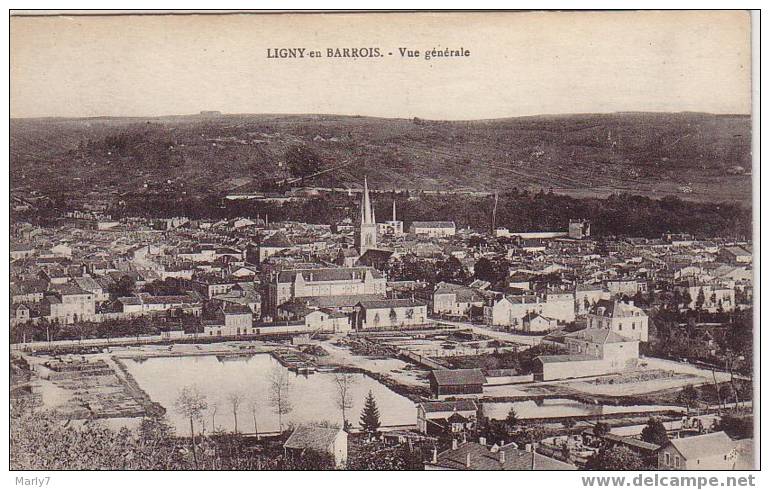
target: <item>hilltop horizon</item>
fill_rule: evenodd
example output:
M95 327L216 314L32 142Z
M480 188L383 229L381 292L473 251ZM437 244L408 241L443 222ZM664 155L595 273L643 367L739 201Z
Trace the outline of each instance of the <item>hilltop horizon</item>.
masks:
M548 117L573 117L599 115L648 114L685 114L733 117L751 117L753 113L719 112L684 110L676 111L632 110L581 112L535 113L495 117L453 119L430 118L418 115L398 116L382 116L363 114L350 114L330 112L225 112L215 109L205 109L198 112L172 114L150 115L107 115L81 116L28 116L10 117L10 121L21 120L82 120L137 119L157 119L207 116L208 117L244 117L251 116L274 117L341 117L392 120L409 120L418 119L428 122L470 122L501 121L513 119Z
M61 192L62 188L104 194L111 192L141 192L147 184L171 181L174 189L206 194L258 189L272 182L301 177L285 165L298 149L312 157L318 170L330 169L304 183L316 187L344 187L360 180L365 173L373 186L394 189L466 191L496 191L510 188L551 190L576 197L592 197L627 192L652 197L678 196L684 199L708 202L749 202L751 198L751 117L687 112L674 113L627 112L621 113L524 116L500 119L455 121L334 115L293 115L203 114L142 118L16 119L11 123L11 187Z

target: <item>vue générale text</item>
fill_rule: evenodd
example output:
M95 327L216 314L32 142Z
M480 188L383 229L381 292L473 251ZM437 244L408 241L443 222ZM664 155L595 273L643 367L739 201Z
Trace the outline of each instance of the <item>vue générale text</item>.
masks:
M378 47L343 47L315 49L300 47L290 48L267 48L267 59L301 59L310 58L314 59L321 58L346 58L350 59L365 58L377 58L394 57L408 59L417 59L432 60L438 58L462 58L471 56L471 51L462 47L457 48L439 47L423 50L404 47L400 47L394 50L385 50Z

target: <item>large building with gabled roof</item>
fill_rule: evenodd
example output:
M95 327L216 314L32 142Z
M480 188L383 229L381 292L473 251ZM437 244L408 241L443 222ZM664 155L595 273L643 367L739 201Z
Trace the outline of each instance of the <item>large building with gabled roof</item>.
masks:
M278 272L268 286L267 310L274 315L278 307L295 299L344 296L349 297L360 295L376 295L385 298L387 283L384 275L372 267L342 267L340 268L326 268L291 270L285 270Z
M639 340L622 336L608 329L588 328L564 335L564 344L569 354L539 356L537 360L539 365L536 371L535 377L545 381L559 379L606 375L636 368L639 356Z

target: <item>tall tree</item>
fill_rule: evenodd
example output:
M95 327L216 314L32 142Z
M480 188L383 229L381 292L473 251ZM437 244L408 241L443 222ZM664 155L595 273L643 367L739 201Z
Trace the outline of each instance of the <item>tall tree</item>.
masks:
M283 417L288 414L293 410L289 397L289 382L288 371L281 366L276 365L271 372L269 379L269 386L268 403L272 408L274 413L278 415L279 423L279 430L283 433Z
M238 411L243 401L244 397L241 393L236 391L228 394L227 399L232 411L233 416L234 420L234 428L233 432L238 434Z
M249 408L252 416L255 436L258 441L260 438L258 429L257 416L258 411L259 407L259 403L258 400L254 398L250 400L249 404Z
M705 299L705 294L703 288L704 287L701 287L698 292L695 305L698 310L702 309L705 303L706 297Z
M135 287L135 281L132 276L126 274L120 277L117 282L113 283L109 288L109 292L112 298L124 297L132 295L134 291Z
M219 403L215 402L209 406L209 412L211 415L211 431L212 433L217 431L216 424L216 420L215 418L219 408Z
M347 410L353 408L352 388L356 380L355 375L348 373L336 373L334 377L337 390L336 395L336 401L337 407L342 411L343 425L343 429L347 429L348 425L347 416Z
M519 422L519 418L517 412L512 408L511 408L508 413L506 419L506 424L511 428L515 427Z
M678 402L684 404L687 408L692 408L696 406L699 398L699 394L693 385L686 385L682 390L677 397Z
M365 400L364 407L361 414L360 423L363 430L368 434L370 439L377 432L381 424L379 410L371 390L370 390Z
M192 450L195 467L198 467L194 426L194 420L201 421L203 414L207 409L208 405L206 400L206 396L200 393L196 387L192 386L184 386L180 392L175 402L175 406L177 413L189 419Z
M661 446L665 445L669 440L665 426L659 419L653 417L649 419L647 424L642 431L641 435L641 439L646 442L652 443Z
M593 426L593 431L596 436L601 437L609 433L611 428L609 424L605 422L598 422Z

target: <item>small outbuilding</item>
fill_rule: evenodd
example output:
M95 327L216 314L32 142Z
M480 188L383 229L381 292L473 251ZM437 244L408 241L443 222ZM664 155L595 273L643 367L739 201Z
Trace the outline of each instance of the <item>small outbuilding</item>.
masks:
M433 396L440 399L449 396L477 396L483 394L483 386L486 382L486 378L481 369L476 368L472 369L456 369L432 370L429 376L430 387Z
M283 445L286 454L301 458L303 454L308 449L323 453L327 453L333 457L336 467L342 468L347 460L347 450L348 444L346 432L340 428L322 427L307 425L301 425L296 428Z

